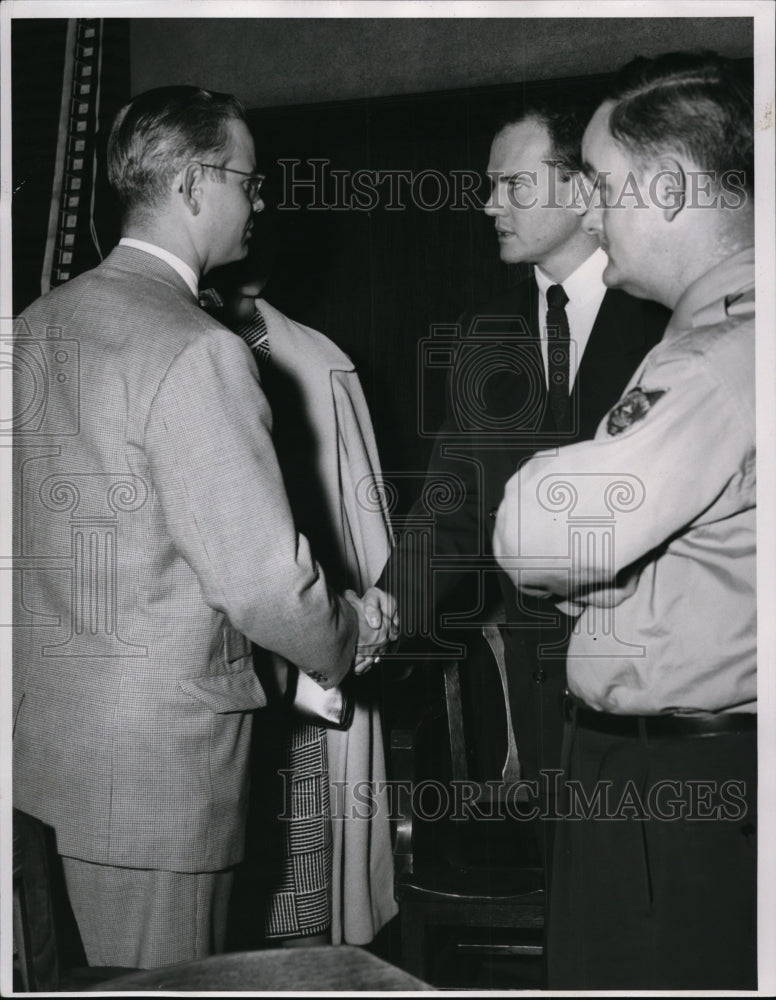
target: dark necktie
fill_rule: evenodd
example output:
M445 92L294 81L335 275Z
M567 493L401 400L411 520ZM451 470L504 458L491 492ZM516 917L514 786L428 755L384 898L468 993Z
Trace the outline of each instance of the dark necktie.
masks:
M561 284L554 284L547 289L547 301L548 305L546 321L548 344L548 363L549 403L558 431L571 431L571 408L569 394L570 383L569 372L570 334L565 308L568 298Z

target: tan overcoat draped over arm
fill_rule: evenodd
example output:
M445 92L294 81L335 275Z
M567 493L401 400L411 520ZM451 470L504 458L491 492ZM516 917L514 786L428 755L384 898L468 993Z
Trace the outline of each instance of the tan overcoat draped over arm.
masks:
M309 470L316 480L305 485L315 507L304 526L314 551L338 587L350 586L360 594L379 577L390 549L390 523L383 490L379 488L382 475L370 416L353 362L325 336L286 317L264 300L258 300L270 337L272 367L285 376L306 440L306 475ZM334 847L333 874L332 939L334 943L364 944L398 911L393 896L393 872L387 794L380 786L386 776L379 712L373 702L359 699L349 731L328 730L328 743ZM356 799L368 787L358 782L368 782L373 795L371 820L362 819L367 807Z

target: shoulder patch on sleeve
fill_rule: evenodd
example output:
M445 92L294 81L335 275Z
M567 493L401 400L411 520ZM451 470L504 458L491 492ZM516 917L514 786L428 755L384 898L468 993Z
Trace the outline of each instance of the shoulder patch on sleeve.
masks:
M607 431L610 436L615 436L625 431L634 423L644 418L652 407L668 390L663 389L649 391L637 386L628 392L610 412L607 421Z

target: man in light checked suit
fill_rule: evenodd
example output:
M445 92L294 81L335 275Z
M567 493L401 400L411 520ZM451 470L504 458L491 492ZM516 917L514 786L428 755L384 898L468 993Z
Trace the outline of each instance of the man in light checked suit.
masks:
M197 307L198 282L202 273L246 255L254 211L262 210L253 142L238 101L191 87L171 87L140 95L118 114L108 143L108 175L125 208L122 241L101 265L34 302L18 323L15 495L17 568L14 671L14 806L53 826L71 901L90 965L152 967L202 957L222 948L232 868L242 857L252 712L266 701L251 664L249 640L281 654L328 688L342 680L355 660L367 667L385 634L368 628L357 595L332 593L304 538L296 533L271 440L271 417L248 346ZM51 380L43 421L27 419L36 387L31 359L43 343L65 377Z

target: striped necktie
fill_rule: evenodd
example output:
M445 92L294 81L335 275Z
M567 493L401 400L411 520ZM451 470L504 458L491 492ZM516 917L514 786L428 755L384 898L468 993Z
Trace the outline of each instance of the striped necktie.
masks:
M270 358L269 335L265 320L260 310L257 306L254 316L235 332L243 339L254 353L258 362L268 362Z
M265 319L257 306L252 318L235 331L247 344L254 353L259 362L266 362L270 360L269 337ZM224 306L223 299L215 288L206 288L199 291L199 303L201 307L223 322L221 315Z

